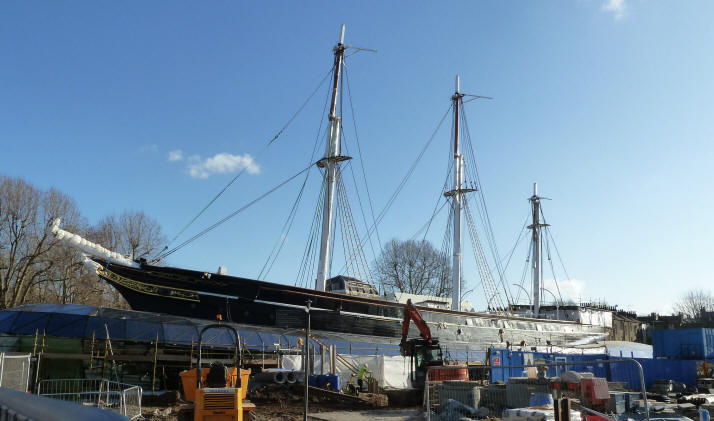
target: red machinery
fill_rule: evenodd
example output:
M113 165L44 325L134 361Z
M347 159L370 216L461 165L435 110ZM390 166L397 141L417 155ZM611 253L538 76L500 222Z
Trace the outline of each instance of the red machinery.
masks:
M437 339L432 337L430 329L415 306L408 299L404 312L404 318L402 324L402 335L400 346L401 356L410 356L411 379L413 387L423 389L429 367L444 366L442 350ZM454 366L452 370L440 370L430 372L430 380L468 380L468 370L464 367ZM412 320L420 333L420 338L407 339L409 326Z

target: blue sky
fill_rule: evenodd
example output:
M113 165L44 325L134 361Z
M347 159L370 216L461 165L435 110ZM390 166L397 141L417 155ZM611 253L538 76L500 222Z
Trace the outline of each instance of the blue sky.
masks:
M577 294L641 312L666 311L685 289L711 286L712 197L714 57L711 53L713 3L704 1L582 0L574 1L503 2L497 1L407 2L44 2L5 1L0 4L0 173L22 177L42 188L55 187L74 197L83 214L93 223L105 215L129 209L142 210L156 218L172 238L243 165L251 169L189 230L189 234L226 215L306 166L321 122L326 89L321 89L279 140L260 156L258 152L303 103L330 67L340 23L347 24L346 44L378 49L378 54L361 53L348 58L348 73L367 179L376 210L381 209L448 107L455 73L461 75L463 92L492 96L494 100L468 103L467 112L484 191L500 251L510 250L528 211L527 199L536 180L543 195L554 199L545 203L545 212ZM295 181L219 229L169 257L171 265L208 270L224 264L232 275L256 277L274 244L300 186ZM380 239L410 238L429 217L444 179L449 141L448 125L439 134L379 229ZM282 254L267 279L292 284L305 246L319 182L315 170ZM514 255L508 282L518 282L526 253L523 243ZM472 258L465 257L465 275L472 288L478 285ZM355 148L350 112L345 111L346 143ZM440 245L443 229L435 225L428 238ZM470 297L478 306L479 288Z

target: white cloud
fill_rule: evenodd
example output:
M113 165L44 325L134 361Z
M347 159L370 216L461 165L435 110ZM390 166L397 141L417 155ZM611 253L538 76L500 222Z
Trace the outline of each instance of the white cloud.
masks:
M618 20L624 17L626 13L626 5L625 0L606 0L602 8L604 11L612 13L614 18Z
M182 150L173 150L168 153L168 160L172 162L181 161L184 159L183 152Z
M155 144L147 144L149 145L145 145L141 146L140 151L144 153L149 153L158 152L158 146Z
M578 303L585 297L585 281L575 279L565 280L559 280L556 287L554 279L546 279L544 282L544 287L558 297L558 289L564 302L568 302L570 301ZM544 302L552 302L552 296L545 291L543 299Z
M189 173L192 177L205 179L214 174L219 174L232 173L244 169L250 174L256 174L260 173L260 168L251 155L247 154L241 155L234 155L227 153L219 153L214 156L202 160L197 154L188 158L190 162L188 166Z

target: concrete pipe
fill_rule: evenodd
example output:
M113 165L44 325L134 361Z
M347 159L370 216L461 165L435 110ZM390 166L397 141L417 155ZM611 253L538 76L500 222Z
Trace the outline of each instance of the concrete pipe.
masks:
M285 373L277 371L279 372L263 372L255 375L254 380L257 383L271 383L284 384L286 381L286 377Z
M287 377L285 373L283 372L275 372L274 375L274 379L275 383L282 384L284 384L286 381Z

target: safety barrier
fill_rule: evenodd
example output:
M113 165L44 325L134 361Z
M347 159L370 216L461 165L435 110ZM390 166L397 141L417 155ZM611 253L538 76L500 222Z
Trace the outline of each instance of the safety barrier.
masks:
M443 378L438 373L445 370L451 370L449 366L430 367L424 391L424 405L427 421L445 421L496 417L508 421L554 421L557 407L561 405L558 419L562 420L566 414L572 420L597 420L602 419L616 421L617 416L626 413L633 414L632 418L649 420L649 407L645 390L644 377L641 366L635 359L617 359L573 362L555 361L539 361L530 364L506 366L496 365L482 367L491 371L506 370L510 375L503 381L492 383L488 381L433 380ZM638 373L638 382L609 382L596 374L603 371L614 372L618 367L629 366L625 371ZM632 388L632 384L640 385Z
M0 420L7 421L65 421L69 420L76 421L92 421L96 420L109 421L125 421L129 419L125 416L100 409L78 405L71 402L65 402L0 387Z
M50 380L42 380L39 385L38 394L44 396L65 401L74 402L78 404L92 406L113 411L125 416L132 420L141 417L141 407L142 387L124 384L103 379L52 379Z
M30 368L30 354L15 355L4 353L0 354L0 387L7 388L23 392L27 391L29 386Z

